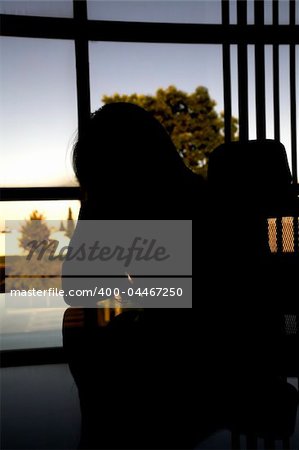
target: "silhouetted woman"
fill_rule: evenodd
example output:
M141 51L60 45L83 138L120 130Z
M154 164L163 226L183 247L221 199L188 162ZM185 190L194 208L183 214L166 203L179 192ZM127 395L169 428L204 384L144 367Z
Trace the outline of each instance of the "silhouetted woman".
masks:
M199 179L184 165L169 136L163 127L152 115L136 105L125 103L112 103L105 106L92 115L85 133L75 145L73 157L75 172L83 192L84 198L80 215L80 219L101 218L105 217L126 218L139 217L176 218L185 215L189 218L188 208L191 199L198 198L198 193L190 189L199 185Z
M201 350L204 346L203 327L199 326L195 307L191 309L163 309L125 312L116 318L105 328L97 325L97 310L85 310L85 325L81 331L68 328L70 309L66 314L64 321L64 346L68 354L70 366L79 390L83 423L81 447L88 448L191 448L196 444L198 429L204 435L209 427L206 423L204 401L206 386L202 389L202 375L206 369L203 361L200 373L195 369L200 361ZM165 129L152 115L136 105L125 103L112 103L105 106L92 115L84 134L79 139L74 148L74 168L82 190L82 203L79 220L126 219L193 219L195 249L202 234L199 211L203 206L203 187L199 179L184 164ZM197 276L193 281L193 292L204 297L202 282ZM202 255L199 249L193 264L193 273L199 273ZM202 413L195 415L193 406L197 404L198 392L200 392ZM169 234L173 230L169 221Z

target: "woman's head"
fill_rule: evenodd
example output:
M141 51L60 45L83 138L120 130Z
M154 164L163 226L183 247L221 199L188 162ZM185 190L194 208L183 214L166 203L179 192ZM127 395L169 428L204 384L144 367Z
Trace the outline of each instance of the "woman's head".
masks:
M150 186L172 183L177 177L188 171L185 166L165 129L152 115L140 107L129 103L112 103L104 106L92 115L84 135L80 137L74 148L73 159L74 169L81 186L89 197L95 195L97 191L110 188L111 184L132 188L145 189Z

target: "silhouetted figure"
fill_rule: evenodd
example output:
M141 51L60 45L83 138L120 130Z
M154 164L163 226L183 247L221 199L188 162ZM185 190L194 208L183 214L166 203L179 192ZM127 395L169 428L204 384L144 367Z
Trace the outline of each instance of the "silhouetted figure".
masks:
M276 375L275 355L281 324L281 313L269 258L267 217L292 200L290 174L285 153L281 144L272 141L237 143L219 146L211 156L208 177L209 194L207 203L205 185L185 167L165 130L151 115L135 105L120 103L107 105L92 115L85 134L77 143L74 150L74 166L83 194L80 220L124 219L193 219L193 309L129 310L115 316L111 309L109 320L105 319L103 310L87 309L70 309L65 313L63 334L70 367L79 390L82 416L82 448L191 448L215 430L225 427L258 433L292 429L296 404L296 393ZM82 299L66 298L71 305L82 305ZM77 227L71 243L76 241ZM66 262L63 273L68 273Z
M206 399L210 397L207 384L208 370L200 351L207 345L204 341L204 328L199 322L205 323L205 314L199 314L198 306L204 305L204 296L201 247L204 200L202 181L186 167L165 130L153 116L141 108L127 103L108 104L92 115L84 136L80 137L74 149L74 168L83 192L83 198L79 220L122 219L193 219L193 237L195 253L193 268L193 309L164 309L124 312L110 321L107 326L99 326L102 311L84 310L84 326L75 328L69 326L78 310L67 310L64 320L64 347L68 355L70 367L79 390L82 415L82 448L193 448L200 436L204 436L213 428L206 416ZM82 299L65 298L71 304L78 305ZM194 405L198 410L198 414L194 414ZM76 239L77 227L72 242ZM198 374L198 359L201 367ZM65 263L64 274L68 270Z
M85 196L80 218L91 217L90 209L94 218L106 216L119 218L146 217L171 218L184 215L190 217L189 207L194 199L198 199L198 193L194 191L200 183L200 179L185 167L169 136L163 127L152 115L136 105L125 103L113 103L105 106L93 114L85 135L79 140L75 146L73 155L75 172Z

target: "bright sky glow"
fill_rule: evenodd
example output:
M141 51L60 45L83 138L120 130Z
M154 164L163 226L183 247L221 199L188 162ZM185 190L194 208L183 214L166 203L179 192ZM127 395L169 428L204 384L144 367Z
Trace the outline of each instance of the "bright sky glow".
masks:
M71 166L71 145L77 129L76 85L75 72L74 43L70 41L62 41L56 40L0 37L0 147L4 157L1 166L0 173L2 186L32 186L69 185L73 183L74 178Z

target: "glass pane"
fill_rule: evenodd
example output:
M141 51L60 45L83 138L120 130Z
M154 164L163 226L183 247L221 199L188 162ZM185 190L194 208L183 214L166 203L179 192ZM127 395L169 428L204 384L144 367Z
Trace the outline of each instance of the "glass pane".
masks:
M278 4L279 4L279 24L285 25L289 24L289 18L290 20L289 11L289 0L280 0Z
M273 89L273 47L269 45L265 45L265 78L266 82L265 85L266 107L266 137L269 139L274 139L274 112Z
M264 0L264 12L265 24L268 25L273 23L273 13L272 15L273 10L272 5L273 7L272 0Z
M61 330L63 314L67 306L62 297L56 296L28 298L21 298L22 309L16 299L12 299L5 291L5 263L6 269L14 263L16 268L20 267L24 253L21 248L19 239L22 238L21 226L30 223L30 217L35 210L51 221L50 238L58 240L61 245L68 245L69 239L67 232L71 223L75 224L79 211L79 201L51 201L1 202L0 241L0 267L1 275L0 298L0 350L61 346L62 342ZM14 226L5 226L6 220L14 220ZM9 239L9 243L5 261L5 242ZM60 281L59 277L52 282ZM70 217L75 221L73 223Z
M251 45L248 45L248 81L249 79L248 86L248 119L249 135L249 139L252 140L257 138L256 129L256 105L255 100L256 96L255 73L255 46Z
M239 100L238 95L238 62L237 45L232 45L230 46L231 68L231 84L232 110L232 114L234 117L238 117L239 112L238 103Z
M280 140L286 148L290 169L292 169L291 162L291 145L290 110L290 95L289 62L290 62L289 55L289 46L284 45L279 47L279 81L280 113Z
M111 101L116 93L122 95L130 96L135 93L142 97L136 98L129 97L125 101L135 102L146 109L150 108L154 112L152 104L147 106L146 100L142 95L152 96L156 99L158 89L162 89L167 97L163 101L166 106L168 101L172 104L172 121L183 119L183 113L180 117L172 102L178 102L178 98L189 107L183 111L190 113L190 120L198 125L200 121L204 122L201 141L193 139L192 130L192 124L185 122L178 127L174 126L170 134L178 150L195 172L203 175L207 167L208 153L223 140L223 127L219 127L215 122L206 121L207 116L203 112L207 106L212 107L212 113L210 117L214 117L218 124L222 121L221 114L223 110L222 48L220 45L159 44L92 42L90 48L91 98L92 110L98 109L104 102L103 96L108 96L105 101ZM196 99L196 106L194 112L189 104L195 101L197 88L203 89ZM179 128L183 134L175 134ZM123 96L116 101L124 101ZM200 109L199 102L203 102ZM209 103L215 100L215 104ZM186 128L182 130L181 125ZM210 143L206 146L206 141ZM201 111L195 114L197 110Z
M0 13L3 14L26 15L56 17L66 17L70 18L73 17L73 0L36 0L32 1L24 0L20 1L10 0L1 0L0 5Z
M229 3L229 20L230 24L237 24L237 0L230 0Z
M60 186L75 185L75 180L71 163L72 141L76 133L77 125L76 84L74 41L66 41L42 39L2 37L0 41L0 144L2 155L2 161L0 175L2 186Z
M247 24L251 24L250 25L254 24L254 0L247 0Z
M206 0L180 1L164 0L160 1L144 0L139 1L93 0L88 0L88 19L123 21L178 23L208 23L221 24L221 0Z

